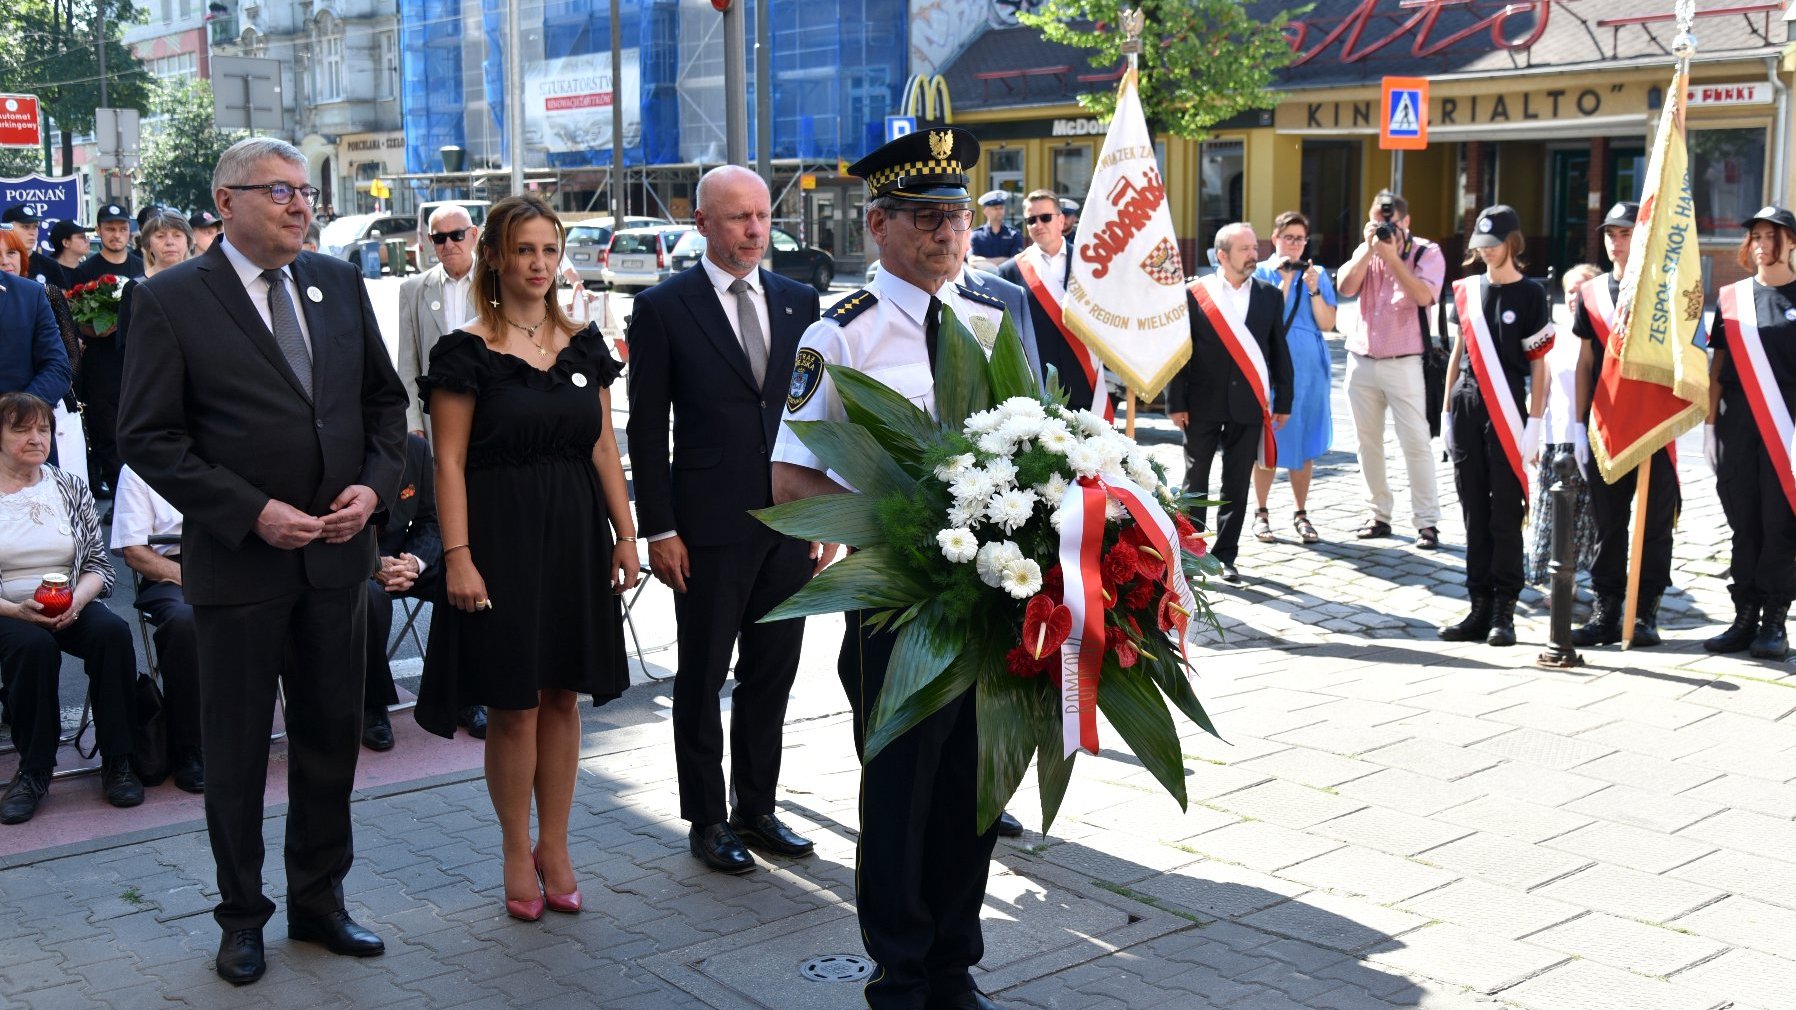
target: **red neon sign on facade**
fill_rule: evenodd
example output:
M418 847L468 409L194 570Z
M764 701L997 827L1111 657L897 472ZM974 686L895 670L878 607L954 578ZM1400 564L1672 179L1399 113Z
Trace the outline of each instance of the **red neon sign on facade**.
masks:
M1342 40L1341 63L1356 63L1413 33L1410 54L1417 57L1430 57L1477 33L1488 30L1494 48L1519 51L1531 47L1546 31L1552 0L1519 0L1492 4L1492 13L1440 38L1435 38L1438 20L1447 8L1474 6L1465 0L1362 0L1356 8L1311 46L1310 39L1323 28L1306 20L1293 21L1287 28L1287 38L1298 55L1291 66L1303 66ZM1361 44L1373 20L1399 20L1396 28L1381 38ZM1504 29L1509 19L1532 15L1534 21L1525 35L1513 39ZM1380 6L1404 12L1414 10L1404 19L1399 12L1379 14Z

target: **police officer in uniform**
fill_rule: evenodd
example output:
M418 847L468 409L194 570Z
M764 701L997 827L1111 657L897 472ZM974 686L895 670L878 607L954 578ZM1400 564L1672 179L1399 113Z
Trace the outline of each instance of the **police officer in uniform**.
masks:
M1527 499L1525 475L1538 456L1541 422L1548 392L1545 357L1555 339L1550 306L1541 284L1520 274L1523 241L1517 212L1505 205L1493 205L1480 213L1468 245L1468 265L1482 261L1486 272L1456 282L1450 316L1459 329L1446 377L1448 408L1442 427L1467 528L1466 569L1471 611L1461 622L1438 629L1440 639L1451 641L1485 640L1493 646L1515 645L1513 611L1524 580L1523 522ZM1488 344L1476 333L1473 312L1481 316ZM1532 386L1524 410L1524 390Z
M993 190L984 194L979 200L986 222L971 235L970 245L974 268L995 270L998 266L1024 250L1030 243L1020 230L1005 223L1006 192L999 190Z
M1630 537L1629 526L1637 475L1632 469L1613 484L1605 482L1589 450L1587 420L1574 435L1582 435L1578 456L1590 494L1596 537L1596 554L1590 570L1595 599L1588 623L1572 632L1572 643L1583 648L1620 642ZM1604 246L1613 266L1611 272L1591 279L1581 287L1575 304L1572 332L1580 341L1576 387L1577 417L1587 419L1605 359L1622 277L1629 261L1631 237L1640 207L1633 201L1615 203L1601 224ZM1632 645L1643 648L1661 644L1656 615L1662 595L1670 586L1673 526L1680 504L1680 492L1670 445L1661 448L1650 458L1652 491L1646 513L1640 596Z
M1718 308L1708 340L1712 349L1710 403L1705 429L1705 452L1717 476L1717 492L1732 531L1731 590L1737 617L1727 630L1703 644L1709 652L1728 653L1749 649L1753 657L1782 661L1787 653L1786 620L1796 585L1796 492L1787 455L1791 432L1778 430L1776 417L1787 418L1796 398L1796 219L1789 209L1767 206L1741 225L1749 231L1737 257L1741 266L1755 274L1718 291Z
M968 691L913 728L863 766L856 900L866 949L879 966L863 992L871 1010L975 1010L993 1006L977 989L969 972L985 951L979 920L995 831L976 831L977 731L973 696ZM934 413L933 362L942 305L952 308L984 346L1002 312L1002 302L954 285L964 247L958 237L972 226L966 172L977 163L979 144L966 130L946 128L919 131L888 143L848 169L869 185L865 231L880 247L882 269L870 286L844 300L809 328L800 342L784 420L845 420L845 411L824 366L848 364ZM864 744L866 720L883 686L896 635L867 627L867 611L850 612L838 669L854 712L857 749ZM773 494L781 502L843 491L843 485L783 424L773 455Z

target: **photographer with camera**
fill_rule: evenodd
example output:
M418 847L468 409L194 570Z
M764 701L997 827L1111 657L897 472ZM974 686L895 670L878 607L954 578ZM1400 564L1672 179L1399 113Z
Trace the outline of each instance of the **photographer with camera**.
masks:
M1393 497L1386 477L1385 414L1389 408L1408 470L1412 513L1418 549L1439 547L1439 504L1423 363L1427 334L1426 311L1438 301L1445 273L1445 260L1438 246L1411 234L1407 202L1399 195L1384 190L1374 197L1360 247L1336 275L1340 295L1359 298L1360 326L1347 337L1346 387L1357 433L1360 463L1374 515L1355 532L1358 539L1388 537L1392 532Z

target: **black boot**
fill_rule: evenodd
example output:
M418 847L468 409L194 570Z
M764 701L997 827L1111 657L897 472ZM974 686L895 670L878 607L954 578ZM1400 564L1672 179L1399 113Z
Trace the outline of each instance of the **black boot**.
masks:
M1658 610L1663 594L1655 594L1642 600L1637 613L1631 647L1636 648L1649 648L1663 644L1658 629Z
M1491 622L1492 600L1489 594L1473 594L1471 598L1471 611L1460 623L1441 627L1436 630L1439 638L1446 641L1476 641L1484 639L1489 631Z
M1495 598L1491 615L1487 644L1494 646L1510 646L1516 644L1516 636L1514 628L1514 611L1517 601L1515 596L1502 596Z
M1574 646L1583 647L1615 644L1621 640L1621 622L1623 610L1623 601L1620 597L1598 594L1594 600L1591 615L1584 625L1572 631L1570 640Z
M1760 605L1753 603L1742 603L1736 600L1736 616L1733 622L1724 632L1705 641L1702 648L1712 653L1734 653L1744 651L1750 647L1759 631Z
M1751 657L1780 661L1784 660L1788 653L1786 622L1790 606L1788 601L1767 604L1763 608L1760 628L1750 647Z

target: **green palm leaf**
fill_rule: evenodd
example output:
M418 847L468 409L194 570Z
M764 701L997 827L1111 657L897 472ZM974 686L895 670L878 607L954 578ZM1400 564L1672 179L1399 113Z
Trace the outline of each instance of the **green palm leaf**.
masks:
M965 628L947 627L938 610L933 614L927 606L919 619L908 622L901 630L887 666L887 677L868 723L862 761L871 761L884 747L973 686L980 668L980 648L966 648Z
M1029 364L1026 354L1008 313L1005 313L987 368L994 400L1000 403L1012 397L1040 397L1042 390L1041 384Z
M994 406L993 392L986 370L986 354L969 330L957 319L952 309L943 305L938 329L934 389L936 410L942 424L954 431L961 431L967 416Z
M1183 810L1187 804L1185 770L1177 733L1169 711L1150 677L1136 670L1120 670L1108 656L1098 693L1099 709L1128 745L1131 751L1179 803Z
M858 548L878 546L886 542L885 532L880 523L877 500L867 495L845 493L824 495L751 511L752 515L776 531L803 540L845 544Z
M1037 722L1037 758L1038 790L1041 795L1043 834L1048 833L1057 815L1069 785L1077 751L1070 755L1063 755L1064 748L1062 722L1056 713L1051 712L1050 717ZM1051 701L1058 701L1058 692L1049 695Z
M1043 720L1052 720L1053 706L1047 684L1041 680L1016 677L1003 668L1001 664L982 674L976 690L979 754L979 785L976 828L982 833L997 819L1021 782L1037 746L1038 726Z
M790 618L860 609L886 609L906 607L933 596L934 588L916 577L899 562L890 547L879 546L857 551L834 563L808 582L798 593L780 604L760 620L764 623Z
M1190 683L1188 673L1178 657L1177 645L1167 640L1161 647L1162 656L1155 660L1143 659L1142 668L1166 696L1184 714L1208 733L1221 739L1219 733L1203 708Z
M927 448L942 437L940 427L927 413L901 394L863 373L846 366L830 365L828 370L842 401L849 420L869 430L898 463L914 476L920 474L920 460Z
M868 430L855 423L832 421L787 421L788 425L799 440L819 458L824 465L862 493L877 498L893 492L909 492L917 482L901 468Z

